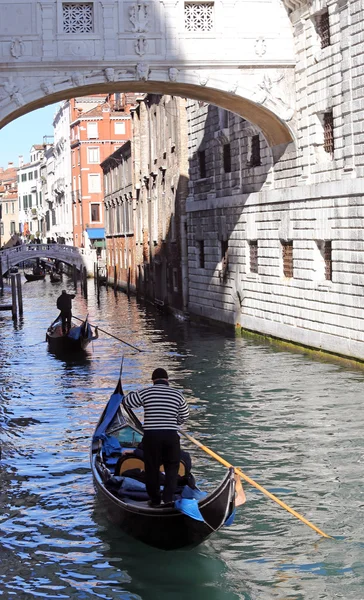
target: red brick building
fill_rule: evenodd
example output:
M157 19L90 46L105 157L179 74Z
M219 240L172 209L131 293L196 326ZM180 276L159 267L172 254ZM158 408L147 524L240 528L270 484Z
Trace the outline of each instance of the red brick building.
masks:
M130 109L135 103L134 94L124 94L120 93L106 96L101 94L70 100L71 122L71 157L74 246L83 247L90 241L93 246L102 246L104 238L103 178L100 163L131 138L131 126Z

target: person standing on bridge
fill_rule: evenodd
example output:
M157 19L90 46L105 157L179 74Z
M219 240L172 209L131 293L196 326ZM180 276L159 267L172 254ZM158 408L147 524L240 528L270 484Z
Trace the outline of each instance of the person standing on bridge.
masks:
M66 290L62 290L61 294L57 300L57 308L61 311L62 329L63 335L66 335L69 331L71 327L72 311L72 301L75 297L75 294L68 294Z

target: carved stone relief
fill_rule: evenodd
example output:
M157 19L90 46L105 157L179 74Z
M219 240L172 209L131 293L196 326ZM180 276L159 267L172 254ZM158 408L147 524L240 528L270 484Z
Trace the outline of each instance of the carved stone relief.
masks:
M129 12L129 17L131 24L132 22L133 30L132 28L133 33L140 33L147 32L149 28L149 5L144 2L138 2L130 7Z
M176 82L178 77L179 70L177 68L173 67L171 67L168 72L169 76L169 80L172 82Z
M10 53L13 57L17 59L24 55L25 49L25 48L24 44L20 38L17 38L12 41L10 48Z
M281 73L279 73L274 76L265 72L263 77L254 90L254 95L253 100L258 103L263 105L268 103L275 109L279 117L286 121L290 121L294 114L294 109L290 106L285 97L285 95L282 89L282 83L284 83L285 75Z
M266 43L264 38L263 37L259 37L256 41L254 46L255 52L258 56L263 56L266 52Z
M49 80L45 80L41 82L40 86L45 95L48 95L54 93L55 89L54 88L54 83Z
M84 75L80 72L76 72L72 74L71 78L72 84L78 87L85 85L84 84Z
M107 81L111 82L115 80L115 72L114 68L109 67L105 69L104 70L104 74Z
M138 63L136 67L136 79L144 81L148 80L150 69L148 64L144 63Z
M25 101L21 92L20 91L20 84L14 82L13 78L9 76L9 79L2 84L5 92L6 93L1 95L1 99L9 98L19 107L24 105Z
M209 75L208 73L203 71L199 71L198 75L199 79L199 82L201 86L206 86L209 80Z
M143 37L139 37L134 43L134 47L135 51L139 56L143 56L147 51L148 47L148 41Z

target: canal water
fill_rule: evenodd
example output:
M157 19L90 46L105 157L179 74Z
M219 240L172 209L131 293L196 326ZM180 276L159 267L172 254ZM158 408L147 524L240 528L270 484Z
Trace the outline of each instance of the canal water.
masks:
M0 430L2 457L0 464L0 598L167 600L304 600L364 600L364 492L363 479L364 449L363 396L364 370L329 360L320 360L302 352L286 351L256 340L230 338L206 326L195 326L157 313L120 293L116 297L111 290L102 289L99 303L90 281L88 302L78 293L74 302L74 314L83 318L88 312L92 322L144 350L138 354L102 332L84 360L65 362L50 354L44 341L46 327L56 315L55 301L65 283L36 282L24 284L24 319L15 328L7 313L0 314ZM214 535L197 549L165 553L148 547L125 536L106 520L103 506L95 494L89 466L89 446L95 424L116 383L123 350L125 354L123 382L126 391L149 383L151 371L159 365L168 369L173 384L183 389L192 409L187 430L336 539L324 539L252 487L246 486L247 503L239 509L234 525ZM196 448L190 447L199 485L208 488L225 470Z

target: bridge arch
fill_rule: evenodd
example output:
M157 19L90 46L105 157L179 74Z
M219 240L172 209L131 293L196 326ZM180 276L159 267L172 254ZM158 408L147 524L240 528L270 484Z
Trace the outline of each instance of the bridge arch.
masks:
M82 248L57 244L25 244L23 245L10 248L0 251L1 269L2 276L12 267L14 267L25 261L49 258L54 259L69 265L74 266L79 270L88 265L87 257Z
M0 0L0 5L5 16L0 22L0 45L2 52L0 82L0 128L20 116L35 109L70 97L98 92L145 92L184 96L216 105L238 114L261 129L271 147L286 145L294 140L294 77L295 57L291 21L281 0L199 0L195 2L180 0L153 0L134 2L130 0L76 0L71 3L60 0L32 0L24 4ZM79 16L72 22L72 11L78 8L86 15L84 23Z

